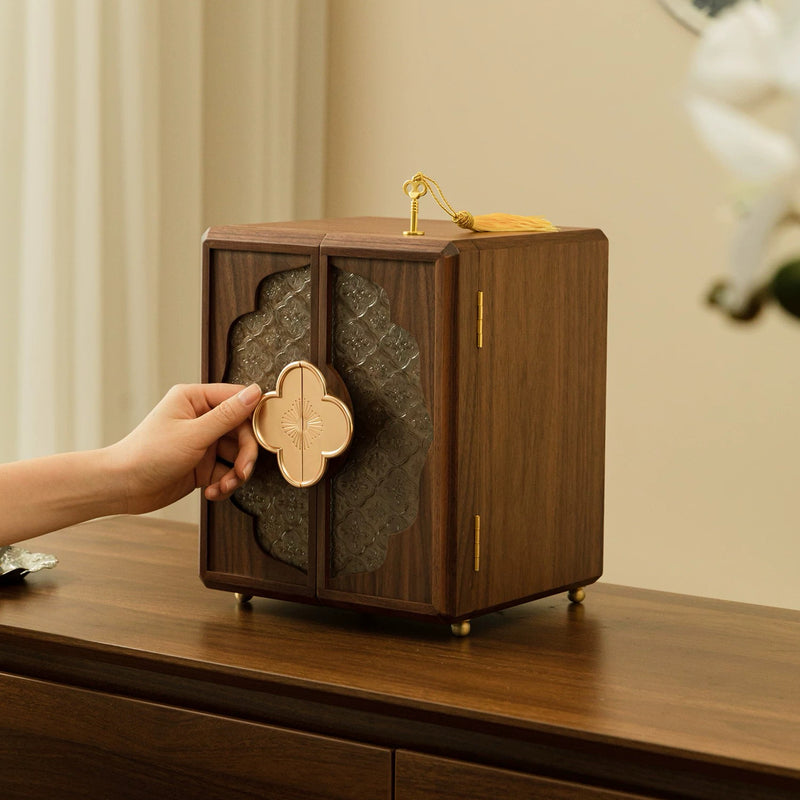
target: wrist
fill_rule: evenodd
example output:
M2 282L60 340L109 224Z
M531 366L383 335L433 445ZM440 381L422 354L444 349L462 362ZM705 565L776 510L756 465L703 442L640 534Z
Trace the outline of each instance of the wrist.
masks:
M129 472L123 450L118 443L93 451L100 474L102 501L105 507L101 515L106 516L130 513Z

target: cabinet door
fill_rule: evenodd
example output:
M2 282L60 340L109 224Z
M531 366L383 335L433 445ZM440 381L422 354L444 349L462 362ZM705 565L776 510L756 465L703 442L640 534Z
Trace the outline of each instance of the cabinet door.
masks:
M230 244L216 249L206 245L204 276L204 380L243 383L258 382L264 391L274 390L279 371L291 361L313 359L318 315L317 283L318 247L312 240L307 247L293 246L293 252L282 252L279 247L263 251L249 243L244 250ZM314 524L315 490L293 487L281 477L274 454L261 450L252 478L226 503L202 503L202 577L208 586L281 596L314 597L316 573Z
M354 438L345 454L329 462L327 473L315 487L295 488L281 478L273 453L261 452L253 478L226 504L204 504L202 519L202 574L206 585L268 596L316 599L364 608L386 608L426 616L449 613L445 582L446 532L452 525L451 477L456 314L453 294L458 257L437 252L419 258L391 256L394 247L378 248L373 256L351 255L353 250L330 248L310 239L307 248L296 244L284 253L279 244L243 242L207 247L205 293L206 322L205 379L258 384L271 391L281 369L292 360L308 360L322 368L330 364L343 380L353 406Z
M485 800L489 798L514 798L518 800L644 800L640 796L589 787L574 783L546 779L521 773L405 751L397 751L395 765L395 800Z
M0 694L3 710L0 720L0 780L4 800L38 797L112 798L119 799L194 797L206 800L229 800L233 798L372 800L391 797L391 751L375 747L87 691L0 673Z
M355 257L327 252L323 245L321 263L322 282L326 284L326 352L319 357L331 363L346 384L353 405L354 437L349 449L332 470L325 487L325 514L319 514L319 530L318 595L323 599L430 614L440 605L442 503L440 495L446 448L436 416L442 404L440 379L449 345L449 328L441 309L450 297L442 287L444 266L434 261L402 260L383 256Z

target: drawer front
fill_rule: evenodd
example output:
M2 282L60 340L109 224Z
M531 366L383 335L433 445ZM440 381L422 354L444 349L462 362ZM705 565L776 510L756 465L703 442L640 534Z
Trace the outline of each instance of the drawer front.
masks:
M344 741L42 682L0 673L2 708L0 719L0 781L4 800L38 797L114 798L118 800L182 796L205 799L255 798L371 800L391 797L391 751Z
M641 796L593 788L573 783L544 779L507 770L493 768L405 751L398 751L396 757L395 788L395 800L485 800L489 798L514 798L518 800L644 800Z

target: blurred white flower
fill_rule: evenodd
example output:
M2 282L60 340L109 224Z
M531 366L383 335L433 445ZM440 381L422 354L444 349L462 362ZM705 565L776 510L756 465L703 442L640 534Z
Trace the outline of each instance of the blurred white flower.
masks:
M760 274L764 253L774 229L790 214L800 172L800 2L792 0L774 8L754 0L743 0L722 13L705 28L691 66L687 104L689 113L700 136L735 178L736 186L732 200L738 216L737 229L733 238L728 281L724 295L716 298L730 311L735 312L743 306L762 278ZM770 128L752 115L767 102L778 99L788 105L788 123L784 129Z

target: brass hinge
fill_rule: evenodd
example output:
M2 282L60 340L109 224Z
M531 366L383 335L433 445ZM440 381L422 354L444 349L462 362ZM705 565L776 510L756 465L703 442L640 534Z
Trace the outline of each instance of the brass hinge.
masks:
M478 290L477 295L477 348L483 348L483 292Z
M480 515L474 515L474 572L478 572L480 568Z

